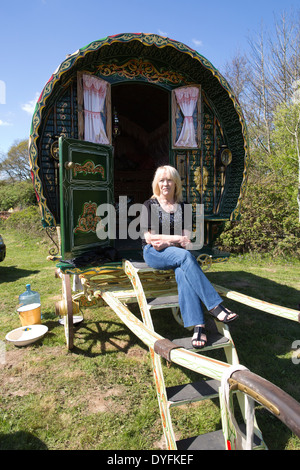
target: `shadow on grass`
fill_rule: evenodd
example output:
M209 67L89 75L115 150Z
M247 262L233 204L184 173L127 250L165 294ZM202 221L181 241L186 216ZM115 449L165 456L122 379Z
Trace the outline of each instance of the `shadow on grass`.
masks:
M136 336L120 321L106 320L102 319L99 314L99 322L92 319L84 318L82 322L74 325L74 345L72 349L72 353L92 358L118 352L127 353L129 349L138 344L148 350L148 349L141 340ZM51 330L58 327L63 331L64 327L63 325L58 325L58 321L53 321L45 319L45 323L49 329L48 335L51 334Z
M46 450L48 449L45 443L32 434L28 432L22 431L17 431L17 432L6 434L0 433L0 450Z
M34 274L37 274L41 271L37 270L24 269L14 266L6 266L2 267L0 264L0 283L5 282L14 282L21 278L30 276Z
M299 310L300 298L300 294L299 290L293 288L283 284L276 282L265 277L258 276L244 271L232 271L228 272L214 272L208 273L208 278L214 283L236 291L256 298L262 300L279 305L297 310Z
M75 325L75 337L79 338L81 343L87 343L88 347L80 347L79 341L75 342L72 352L90 357L93 357L105 354L109 354L117 352L127 353L138 341L137 337L121 323L110 321L100 321L98 322L91 322L85 323L80 327L80 331L76 334L77 327Z

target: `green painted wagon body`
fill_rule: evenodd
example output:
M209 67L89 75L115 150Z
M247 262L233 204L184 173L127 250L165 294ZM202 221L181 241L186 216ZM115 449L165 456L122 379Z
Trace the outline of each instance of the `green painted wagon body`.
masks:
M32 122L29 150L33 181L42 214L42 222L45 227L62 227L62 254L66 259L101 243L96 233L97 221L96 207L105 202L118 205L121 196L127 196L129 205L144 202L151 194L151 183L155 168L162 164L171 164L177 168L182 178L185 199L193 205L203 204L205 223L204 251L210 254L216 237L223 229L225 221L238 219L246 183L248 152L246 129L241 109L228 83L209 61L195 51L179 42L155 35L141 33L112 36L96 41L68 56L53 74L45 86L37 103ZM181 89L192 96L193 111L185 111L178 97ZM96 111L89 103L88 92L96 88L102 101ZM59 165L59 151L63 164ZM59 137L63 141L59 150ZM87 225L87 214L91 223Z

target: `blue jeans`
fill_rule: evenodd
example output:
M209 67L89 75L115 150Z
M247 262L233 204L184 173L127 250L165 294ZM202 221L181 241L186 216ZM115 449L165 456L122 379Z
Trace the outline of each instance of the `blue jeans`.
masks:
M188 327L205 323L201 300L205 306L209 311L221 303L222 299L216 291L201 269L195 257L187 250L176 247L168 247L160 251L155 250L149 243L143 248L143 254L145 262L152 268L162 270L174 270L178 289L179 304L183 321L185 327Z

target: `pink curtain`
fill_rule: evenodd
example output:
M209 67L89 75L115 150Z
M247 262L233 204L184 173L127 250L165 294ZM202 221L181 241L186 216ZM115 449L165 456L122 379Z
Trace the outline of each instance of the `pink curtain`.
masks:
M197 102L199 95L199 88L195 87L185 87L183 88L179 88L175 90L175 93L178 104L184 116L184 119L182 129L177 141L175 142L175 146L192 148L197 147L196 135L194 126L193 121L193 115Z
M108 83L103 80L91 75L83 75L83 90L84 112L84 137L86 141L95 142L93 143L110 144L105 130L101 113L103 113L107 89Z

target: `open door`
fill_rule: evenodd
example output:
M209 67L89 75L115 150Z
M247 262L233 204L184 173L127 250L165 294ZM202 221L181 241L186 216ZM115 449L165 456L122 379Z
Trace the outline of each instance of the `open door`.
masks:
M110 243L109 236L103 238L103 233L106 229L99 214L103 215L99 208L102 204L113 204L113 146L99 144L60 137L59 141L60 203L61 235L61 253L62 259L71 259L85 252Z

